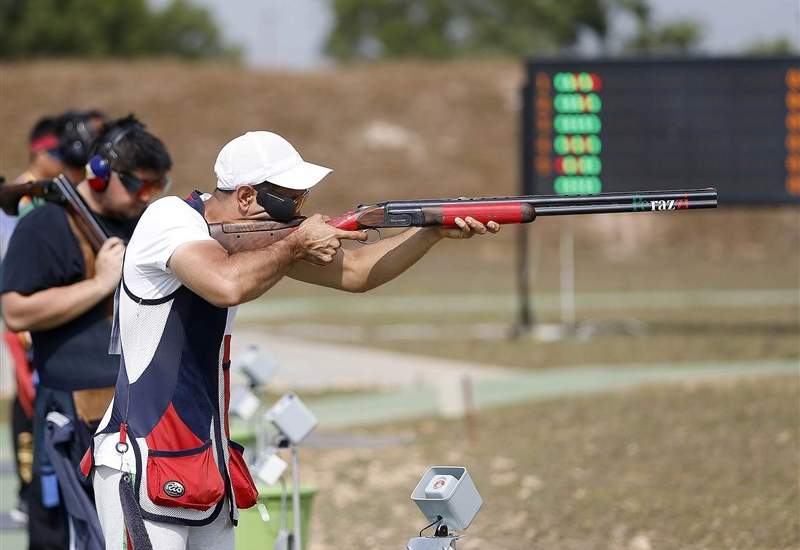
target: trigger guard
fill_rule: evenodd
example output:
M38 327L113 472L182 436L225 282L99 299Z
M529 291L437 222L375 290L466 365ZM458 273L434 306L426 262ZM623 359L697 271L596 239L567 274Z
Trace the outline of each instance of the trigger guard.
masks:
M375 228L368 228L364 230L367 235L367 239L363 240L358 240L359 243L365 245L373 244L381 239L381 235L379 229ZM373 240L370 240L369 235L370 235L369 231L374 231L376 236Z

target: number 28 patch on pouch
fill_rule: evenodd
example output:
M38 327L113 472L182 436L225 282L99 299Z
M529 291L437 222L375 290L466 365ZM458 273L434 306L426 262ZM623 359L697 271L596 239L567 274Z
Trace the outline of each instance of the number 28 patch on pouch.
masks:
M164 483L163 488L164 492L168 495L172 497L181 497L185 493L185 489L184 485L180 482L176 480L171 480Z

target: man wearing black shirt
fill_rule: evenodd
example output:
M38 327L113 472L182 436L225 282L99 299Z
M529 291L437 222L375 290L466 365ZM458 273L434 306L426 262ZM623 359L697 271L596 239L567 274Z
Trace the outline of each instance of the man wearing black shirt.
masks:
M69 548L69 539L66 514L50 461L43 444L46 414L55 410L72 420L76 428L73 457L76 466L94 427L85 423L100 420L86 415L81 408L85 396L114 386L120 359L107 353L111 329L109 303L120 278L124 244L131 235L136 221L150 200L167 186L171 160L163 144L131 116L104 126L94 146L90 165L97 171L77 185L77 189L110 237L95 255L87 248L85 237L75 230L66 210L57 204L46 204L21 219L11 239L2 270L2 312L8 328L14 331L30 330L33 342L33 365L39 377L35 406L34 437L34 476L30 498L29 538L31 550Z
M35 391L28 351L30 343L30 335L26 332L16 334L6 330L3 336L5 346L12 360L16 385L16 394L12 403L11 416L12 438L19 483L17 508L9 513L15 521L24 523L27 519L27 500L32 473L32 430L33 402ZM59 150L60 137L58 118L48 116L40 118L32 128L29 139L29 163L27 169L14 180L15 184L53 178L63 171L64 167ZM0 210L0 260L2 260L9 241L18 220L18 216L11 216ZM33 208L30 197L24 197L18 206L20 216Z

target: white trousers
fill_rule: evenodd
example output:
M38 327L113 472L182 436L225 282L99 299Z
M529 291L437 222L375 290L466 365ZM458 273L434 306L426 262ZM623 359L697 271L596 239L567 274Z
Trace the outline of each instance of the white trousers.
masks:
M227 504L215 520L206 526L185 526L144 520L145 527L151 541L154 550L234 550L234 537L233 526L229 518ZM97 509L106 544L106 550L122 550L125 537L125 528L119 493L119 484L122 472L116 469L105 466L97 466L94 471L93 484Z

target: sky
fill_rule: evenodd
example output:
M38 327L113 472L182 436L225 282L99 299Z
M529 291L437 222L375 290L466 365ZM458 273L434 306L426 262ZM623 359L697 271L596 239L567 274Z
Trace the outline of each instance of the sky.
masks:
M327 65L323 51L325 39L333 22L329 0L190 0L194 4L206 6L213 12L227 39L243 46L245 61L251 66L299 70L311 70ZM702 52L714 55L736 54L752 42L784 36L793 40L800 46L800 0L651 0L655 21L666 22L688 16L702 23L706 31L700 46ZM633 32L634 24L630 17L618 16L612 20L612 28L623 32ZM165 0L154 0L154 4L163 4Z

